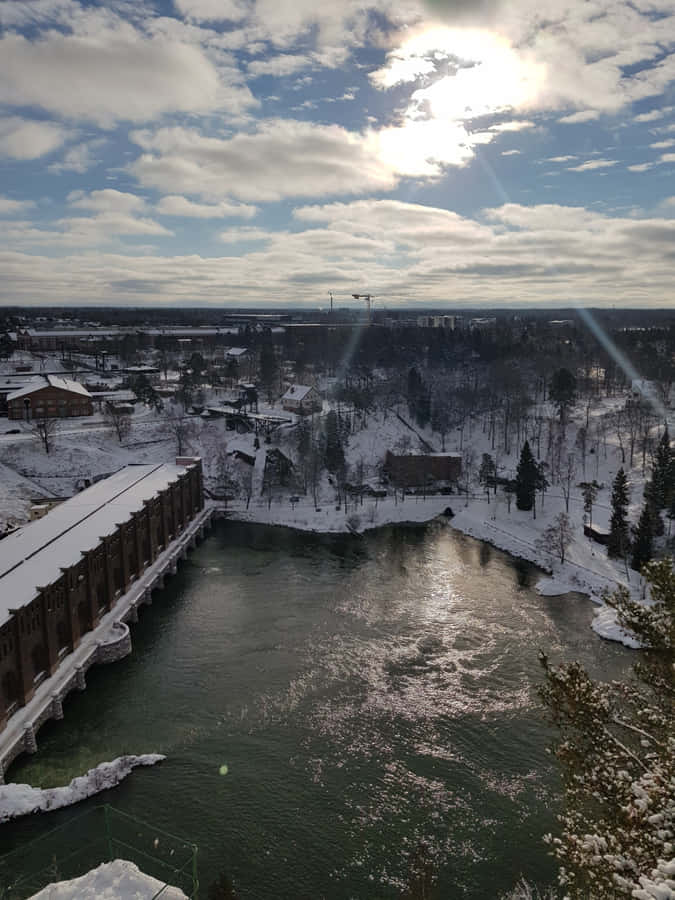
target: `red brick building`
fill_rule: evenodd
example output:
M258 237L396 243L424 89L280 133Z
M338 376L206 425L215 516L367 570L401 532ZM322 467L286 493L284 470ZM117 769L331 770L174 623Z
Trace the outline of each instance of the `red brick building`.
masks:
M398 455L388 451L386 457L385 467L389 476L396 485L403 487L415 487L437 481L450 482L456 481L461 476L461 455L456 453L416 453Z
M0 730L15 711L29 701L43 680L52 674L79 644L82 636L96 627L100 620L204 506L201 460L179 458L174 465L130 465L55 507L46 516L19 529L0 543Z
M37 418L58 418L80 416L89 416L93 414L92 398L88 391L79 382L60 376L49 375L40 376L23 387L7 395L7 410L8 418L14 420L31 420Z

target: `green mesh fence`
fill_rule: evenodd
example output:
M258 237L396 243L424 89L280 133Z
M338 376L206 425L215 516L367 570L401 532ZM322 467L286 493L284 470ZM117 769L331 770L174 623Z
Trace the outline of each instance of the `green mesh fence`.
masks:
M135 863L142 872L157 879L163 887L158 890L154 897L162 898L166 886L178 888L188 897L198 900L197 847L190 843L137 818L107 805L92 808L62 825L0 857L0 900L25 900L50 883L67 880L80 876L104 862L122 858Z

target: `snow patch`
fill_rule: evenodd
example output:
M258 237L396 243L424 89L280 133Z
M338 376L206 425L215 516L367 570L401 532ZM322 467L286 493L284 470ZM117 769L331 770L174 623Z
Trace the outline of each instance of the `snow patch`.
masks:
M29 899L32 900L97 900L150 900L161 892L161 900L187 900L186 895L176 887L165 887L162 882L141 872L134 863L118 859L101 865L82 876L71 880L50 884Z
M597 612L592 623L592 628L597 634L606 639L619 642L632 649L639 649L643 646L636 637L623 629L617 621L616 612L613 608L604 604Z
M28 814L54 810L77 803L100 792L114 787L130 774L133 768L140 766L150 766L162 761L167 757L159 754L146 754L137 756L131 755L122 756L110 762L104 762L88 771L85 775L75 777L67 786L45 789L37 788L24 784L16 784L0 785L0 823Z

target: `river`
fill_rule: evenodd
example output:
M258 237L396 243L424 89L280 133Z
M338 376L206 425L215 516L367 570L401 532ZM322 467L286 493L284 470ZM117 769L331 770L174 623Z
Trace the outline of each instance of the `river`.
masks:
M221 523L181 567L132 629L133 654L117 664L89 670L87 691L67 698L64 722L47 724L38 734L39 754L16 761L8 778L46 787L64 783L100 762L125 753L164 752L168 760L153 769L140 769L102 799L198 845L202 889L224 871L234 878L240 900L398 897L420 863L434 871L438 898L493 898L523 875L542 885L553 881L555 869L540 838L554 827L560 784L546 748L553 734L543 721L535 689L541 678L536 652L542 647L553 659L579 659L597 676L613 678L627 671L634 657L621 646L601 641L589 627L593 605L581 596L542 598L534 591L538 571L444 525L386 528L360 536L320 536L261 526ZM88 804L0 826L3 852L81 813Z

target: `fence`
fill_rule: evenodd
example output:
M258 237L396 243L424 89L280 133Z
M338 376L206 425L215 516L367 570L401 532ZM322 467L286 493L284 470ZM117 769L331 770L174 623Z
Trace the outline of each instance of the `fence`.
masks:
M0 900L24 900L51 883L71 879L82 875L104 862L121 859L135 863L142 872L157 879L162 884L153 897L161 898L167 886L179 888L192 900L198 900L197 846L107 805L94 807L0 858Z

